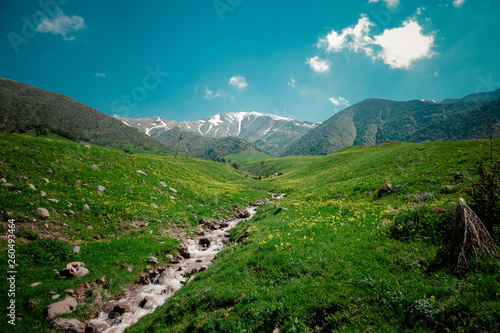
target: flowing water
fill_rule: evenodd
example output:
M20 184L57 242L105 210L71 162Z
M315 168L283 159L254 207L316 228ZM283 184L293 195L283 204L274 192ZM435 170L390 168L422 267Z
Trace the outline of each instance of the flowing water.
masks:
M150 272L151 283L144 285L140 285L129 291L120 299L106 303L98 317L87 322L94 327L96 332L114 333L123 332L126 328L135 323L142 317L153 312L178 290L182 287L182 283L187 283L186 273L194 273L205 270L229 241L227 231L231 229L244 219L236 219L228 222L226 227L210 231L206 231L204 236L191 236L184 240L184 253L183 258L177 257L169 265L163 266ZM246 209L250 214L249 220L255 215L257 207L250 207Z

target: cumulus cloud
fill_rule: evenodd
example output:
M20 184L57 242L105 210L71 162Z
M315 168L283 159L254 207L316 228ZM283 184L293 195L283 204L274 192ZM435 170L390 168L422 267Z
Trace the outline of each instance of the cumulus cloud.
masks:
M288 83L288 86L293 87L297 86L296 85L296 80L292 77L291 77Z
M229 82L229 86L232 86L239 90L241 90L245 89L248 85L244 77L237 75L239 76L234 76L230 78Z
M434 36L430 35L423 35L422 28L416 21L410 20L404 22L403 27L390 29L386 29L381 35L375 36L375 42L382 47L382 52L377 56L392 68L409 68L412 62L418 59L433 57L432 47L434 42Z
M381 59L392 68L409 68L414 61L419 59L432 57L434 54L432 51L434 40L433 34L426 35L422 32L423 28L418 22L413 19L404 22L402 27L390 29L385 29L380 35L372 36L371 30L374 25L367 16L362 15L357 24L346 28L339 32L333 30L324 37L318 40L317 47L324 50L329 53L340 52L344 50L357 53L360 52L373 59Z
M76 36L68 36L74 33L85 28L85 23L83 18L75 15L71 16L72 17L65 15L60 9L57 15L52 20L46 17L42 19L40 23L37 27L37 31L44 33L49 33L58 34L64 37L65 40L73 40Z
M95 73L94 76L104 78L106 77L106 73Z
M316 56L312 58L307 58L306 64L307 64L316 72L321 73L325 73L329 71L330 67L330 62L327 60L323 60L321 59L317 56Z
M457 8L462 6L465 2L465 0L454 0L453 2L453 6Z
M348 100L342 97L330 97L329 99L332 104L336 106L345 105L343 106L348 106L350 104Z

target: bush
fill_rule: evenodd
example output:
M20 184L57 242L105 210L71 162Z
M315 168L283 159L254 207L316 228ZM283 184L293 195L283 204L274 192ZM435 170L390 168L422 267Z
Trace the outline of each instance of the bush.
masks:
M466 192L472 199L470 206L478 216L491 234L498 229L500 218L500 159L494 162L481 159L479 159L476 165L476 169L478 174L478 178L473 180L466 188Z

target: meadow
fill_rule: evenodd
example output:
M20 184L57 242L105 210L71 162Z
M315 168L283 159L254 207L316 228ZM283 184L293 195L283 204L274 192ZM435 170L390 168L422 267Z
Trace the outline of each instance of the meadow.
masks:
M465 190L476 175L476 160L489 154L488 141L441 142L416 144L395 142L385 146L347 148L329 156L295 156L283 158L255 158L230 156L253 174L270 177L255 181L227 164L143 153L126 154L122 151L52 139L1 133L1 176L14 186L6 188L0 184L0 200L3 219L15 218L19 228L18 255L20 278L18 282L19 330L50 331L41 309L52 302L49 292L64 294L66 289L106 276L105 287L87 295L83 305L69 317L88 318L98 311L92 305L97 298L106 298L131 286L146 265L149 255L159 256L161 263L168 262L167 254L176 254L176 235L193 233L199 218L229 217L233 204L242 207L261 200L270 193L285 193L285 198L260 206L254 219L240 223L231 233L232 244L222 251L209 269L200 273L154 313L143 318L126 332L272 332L277 328L281 332L401 332L405 331L460 332L491 332L500 331L500 260L487 258L457 274L447 265L437 265L436 258L458 198L470 200ZM65 280L53 273L70 261L84 261L92 273L76 280ZM42 206L49 209L51 217L44 219L34 215L33 210ZM379 197L376 192L384 183L392 183L392 190ZM82 247L80 255L70 251L70 244ZM496 141L494 153L498 156L500 141ZM30 283L42 281L40 286L31 289ZM3 293L0 297L3 306L7 300ZM143 170L148 176L138 175L137 170ZM98 185L107 188L99 194ZM57 198L56 204L46 198ZM47 167L54 173L45 174ZM1 262L6 262L5 250Z

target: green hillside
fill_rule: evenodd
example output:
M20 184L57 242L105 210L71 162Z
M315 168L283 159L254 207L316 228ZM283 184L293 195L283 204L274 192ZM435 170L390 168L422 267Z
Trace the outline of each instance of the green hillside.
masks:
M17 220L18 320L18 331L49 332L48 325L42 314L43 307L52 302L50 292L65 295L67 289L77 289L78 285L106 277L106 283L78 301L78 310L68 316L83 319L96 316L99 297L108 298L120 293L138 279L151 255L157 256L161 263L169 263L166 254L176 255L177 235L193 233L199 218L212 219L232 214L234 203L240 207L262 199L270 193L286 193L284 198L260 206L254 219L242 222L230 232L232 241L208 269L195 275L191 283L181 289L160 308L129 328L127 332L271 332L383 332L423 331L442 332L494 332L500 330L500 260L487 258L454 274L453 267L442 265L436 259L458 198L462 197L472 205L465 188L478 176L475 165L478 158L489 156L489 141L438 142L417 144L396 142L385 146L365 147L353 146L327 156L298 156L249 161L247 165L256 173L271 177L254 181L225 164L193 159L173 159L172 155L126 154L121 151L50 139L0 133L0 178L6 178L0 186L0 209L5 233L6 219L13 218ZM71 261L83 261L92 273L76 280L63 279L52 272ZM32 212L39 207L48 208L51 217L44 219ZM392 183L392 190L378 198L377 191L385 183ZM0 273L2 290L7 290L5 270ZM7 296L4 292L0 297L2 309L6 309ZM72 253L69 245L80 245L81 254ZM495 140L494 155L500 155L500 141ZM496 224L493 236L499 243L500 231ZM1 331L8 331L6 321L2 321ZM2 251L2 262L7 262L6 251ZM29 287L33 282L43 282L38 287ZM6 240L2 237L2 249L6 249ZM106 187L98 194L98 185Z
M382 135L385 140L420 142L431 141L448 140L452 141L477 139L486 137L484 132L488 127L488 123L480 112L487 113L493 125L500 122L500 104L496 102L487 102L481 103L468 99L452 103L440 103L426 100L401 102L378 99L369 99L354 105L336 114L325 122L281 150L278 156L297 155L327 155L352 145L370 145L375 144L378 126L382 127ZM492 99L498 94L491 94Z
M285 175L257 181L262 188L275 193L286 193L285 198L261 207L252 221L239 226L235 237L247 231L248 237L221 253L211 269L197 275L193 282L181 290L160 309L145 318L126 332L273 332L277 328L282 332L401 332L405 331L460 332L491 332L500 330L500 260L486 259L466 273L453 275L452 269L435 266L437 253L458 198L465 197L464 188L475 175L476 158L488 156L488 143L484 141L412 144L400 143L365 149L352 147L325 157L290 157L264 161L262 173L281 172ZM394 191L380 198L376 196L377 189L388 182L394 185ZM465 176L463 181L454 181L456 171ZM446 210L444 214L436 214L434 207ZM500 144L497 139L495 150L498 157ZM497 224L496 237L498 243L499 235Z
M188 155L211 160L218 160L223 158L224 156L238 154L244 152L249 152L264 153L263 151L247 141L243 139L234 137L215 138L203 136L192 132L184 131L178 127L163 133L157 137L158 140L176 149L178 145L180 136L182 134L183 139L179 147L181 151L185 151Z
M35 125L49 125L54 130L69 133L77 139L83 141L98 145L125 149L167 152L170 148L133 128L126 126L118 120L96 110L66 96L7 79L0 79L0 130L7 132L23 132Z

